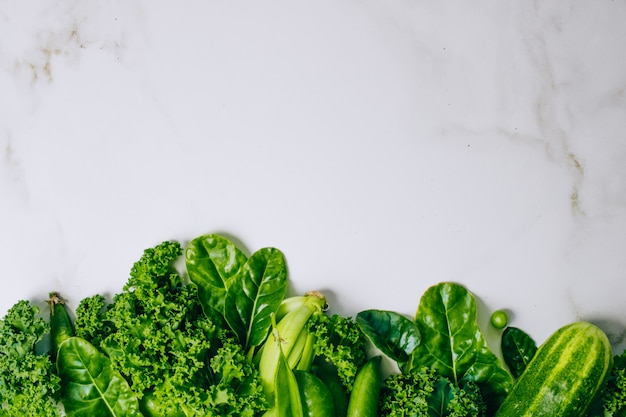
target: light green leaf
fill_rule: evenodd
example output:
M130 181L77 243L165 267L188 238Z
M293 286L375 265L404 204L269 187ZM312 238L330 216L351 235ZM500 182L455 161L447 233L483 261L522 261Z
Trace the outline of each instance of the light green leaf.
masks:
M239 274L247 260L246 256L234 243L222 236L215 234L207 234L193 239L189 244L185 253L186 267L191 281L198 286L199 299L206 314L213 317L217 311L219 317L224 315L224 302L228 288L235 276Z
M448 282L444 282L431 287L423 294L418 307L415 319L421 333L422 341L413 353L405 371L409 371L424 366L436 369L441 375L462 386L465 381L473 381L478 384L487 403L489 415L495 410L506 395L512 384L512 377L502 366L498 358L491 352L477 323L475 299L469 291L459 284Z
M71 337L61 344L58 355L57 364L58 373L61 378L62 398L66 413L68 417L141 417L137 398L121 375L113 370L109 358L84 339L77 337Z
M238 336L240 342L246 350L259 345L265 340L271 327L271 315L277 310L285 295L287 287L287 275L286 264L283 254L276 248L263 248L253 254L241 270L239 275L234 278L226 294L224 314L229 325Z

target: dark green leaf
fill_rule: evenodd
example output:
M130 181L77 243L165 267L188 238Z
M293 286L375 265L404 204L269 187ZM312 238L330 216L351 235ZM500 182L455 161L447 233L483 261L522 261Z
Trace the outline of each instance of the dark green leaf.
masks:
M286 264L283 254L275 248L265 248L256 252L250 257L237 276L233 280L226 294L224 315L229 325L237 335L241 344L247 349L257 346L265 340L271 326L271 315L277 310L285 295L287 287L287 275Z
M364 333L379 350L388 357L400 364L406 363L409 359L410 355L420 342L420 333L416 324L401 314L392 311L378 310L364 310L356 315L356 321Z
M217 234L208 234L193 239L189 244L185 252L186 266L190 280L197 285L200 301L206 314L213 316L214 310L220 315L224 315L224 302L227 290L233 278L240 272L247 260L246 256L229 240Z
M78 337L71 337L61 344L58 354L57 367L61 380L63 404L68 417L140 417L139 406L137 398L125 380L112 368L110 360L87 341Z
M488 413L492 414L507 394L512 384L512 377L501 365L499 360L489 348L477 324L476 315L476 303L473 295L462 286L456 283L444 282L431 287L425 292L420 301L415 320L421 333L422 341L413 353L405 371L409 371L424 366L436 369L441 375L450 379L453 383L458 385L465 381L472 381L478 384L487 403Z
M450 381L445 378L440 377L433 385L434 390L428 398L428 417L445 417L447 414L448 405L453 397L454 395Z
M509 368L514 378L518 378L522 373L530 361L534 356L537 350L537 346L535 342L529 335L519 328L508 326L503 332L501 342L502 355L505 362Z

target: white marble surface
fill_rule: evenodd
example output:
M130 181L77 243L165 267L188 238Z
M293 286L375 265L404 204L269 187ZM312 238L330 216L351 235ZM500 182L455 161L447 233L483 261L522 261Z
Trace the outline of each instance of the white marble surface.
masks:
M385 308L412 315L425 288L442 280L461 281L479 297L486 309L507 308L513 312L512 324L522 327L540 341L565 322L582 319L600 322L619 347L626 322L626 30L626 1L498 2L450 2L347 0L246 2L229 0L185 1L4 1L0 1L0 260L3 266L1 312L22 297L40 302L54 289L74 303L91 294L118 292L143 249L170 238L184 242L202 233L217 232L236 238L248 252L270 245L283 250L289 264L292 293L318 288L327 292L335 311L351 314L367 308Z

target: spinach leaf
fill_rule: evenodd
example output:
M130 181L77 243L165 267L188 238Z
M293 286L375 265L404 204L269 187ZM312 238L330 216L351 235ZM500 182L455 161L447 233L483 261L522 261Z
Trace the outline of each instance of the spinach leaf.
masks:
M246 255L229 240L217 234L207 234L193 239L189 244L185 253L186 268L190 279L198 288L199 299L206 314L212 318L224 316L224 302L227 290L233 279L240 271L247 260Z
M240 272L233 280L226 293L224 315L228 324L238 337L239 341L245 350L258 346L264 341L271 327L271 316L277 310L285 295L287 287L287 275L286 264L283 254L276 248L263 248L253 254L244 265Z
M501 342L502 355L505 362L514 378L518 378L522 373L530 361L534 356L537 350L537 346L535 342L529 335L519 328L508 326L503 332Z
M511 375L502 367L499 360L489 348L477 324L476 317L476 303L472 294L461 285L449 282L443 282L429 288L422 296L416 314L415 320L423 340L413 352L404 372L425 366L435 369L442 375L458 385L471 381L479 385L488 408L488 415L492 415L505 397L512 385Z
M433 384L434 389L432 393L429 397L428 406L428 417L445 417L447 414L448 405L454 396L454 387L450 382L450 381L443 377L439 377Z
M413 321L398 313L391 311L371 309L359 312L356 317L356 321L363 332L378 349L389 358L397 362L399 366L407 362L411 354L420 342L420 333L418 327Z
M121 375L113 370L109 358L84 339L77 337L71 337L60 345L57 361L57 367L61 382L61 390L63 403L67 417L141 417L137 398Z

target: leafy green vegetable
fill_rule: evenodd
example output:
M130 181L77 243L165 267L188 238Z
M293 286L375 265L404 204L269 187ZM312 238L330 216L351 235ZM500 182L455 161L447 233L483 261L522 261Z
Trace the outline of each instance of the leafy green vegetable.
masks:
M285 295L287 287L287 280L286 263L281 252L273 248L264 248L254 253L243 266L239 273L234 278L226 293L224 313L226 320L237 336L244 349L248 350L261 344L267 337L271 324L271 315L277 310Z
M366 338L353 318L335 314L331 315L323 314L318 314L313 316L307 324L314 337L313 353L315 357L327 362L335 367L339 378L347 392L351 392L357 372L367 360Z
M228 289L233 279L243 267L247 260L246 256L234 243L222 236L215 234L207 234L193 239L188 245L185 252L186 268L191 281L197 285L202 305L207 315L211 317L223 317L227 289Z
M364 333L375 346L384 354L391 359L397 362L401 366L409 360L411 354L419 344L421 340L419 329L415 323L401 314L392 311L376 310L365 310L357 314L356 321L359 325Z
M424 367L405 374L392 374L385 379L379 402L379 416L385 417L423 416L432 417L481 417L485 415L486 407L479 389L474 382L469 381L461 387L453 383L448 379L440 375L435 369Z
M214 234L208 234L192 239L185 252L186 266L191 281L198 286L200 301L206 314L217 324L222 319L228 324L244 348L252 354L252 350L266 339L271 327L271 315L275 313L285 295L287 287L286 263L283 254L275 248L263 248L256 252L248 259L242 251L237 248L235 244L224 237Z
M267 409L268 405L265 400L263 389L256 367L247 359L241 346L224 331L218 336L222 344L210 358L209 386L207 388L207 400L215 414L221 416L231 416L252 417Z
M106 300L104 296L97 294L83 299L76 308L74 324L75 330L75 335L89 341L96 346L100 346L104 338L114 331L112 323L107 321L105 313Z
M140 417L139 406L137 398L121 375L113 370L109 358L84 339L77 337L70 337L60 345L57 363L58 372L62 382L62 397L67 417L93 417L97 416L110 417Z
M595 400L587 417L626 417L626 350L620 354L613 357L613 365L607 382L600 396Z
M514 378L518 378L524 370L537 351L537 346L535 342L529 335L519 328L509 326L503 331L501 339L501 348L503 358Z
M77 309L75 322L76 332L103 350L110 358L113 368L125 378L138 397L145 414L162 416L181 415L252 415L266 406L260 398L261 386L256 372L239 344L232 341L236 336L227 328L220 327L204 314L196 285L184 281L173 265L182 254L182 248L178 242L164 242L154 248L146 249L140 260L134 264L128 280L121 293L115 295L111 304L103 306L103 297L91 297L83 300Z
M40 311L39 307L25 300L21 300L12 306L0 322L0 415L10 417L36 416L49 417L59 416L59 410L56 404L59 398L60 386L58 377L54 372L53 365L48 354L39 354L35 351L38 344L49 331L49 324L39 316Z
M488 416L495 412L507 394L512 384L512 377L501 365L499 360L489 348L477 324L476 315L476 303L472 294L459 284L448 282L443 282L428 288L420 300L415 319L421 334L422 341L413 352L405 368L406 372L425 367L437 370L441 375L450 379L452 383L461 386L471 381L479 386L488 407Z

